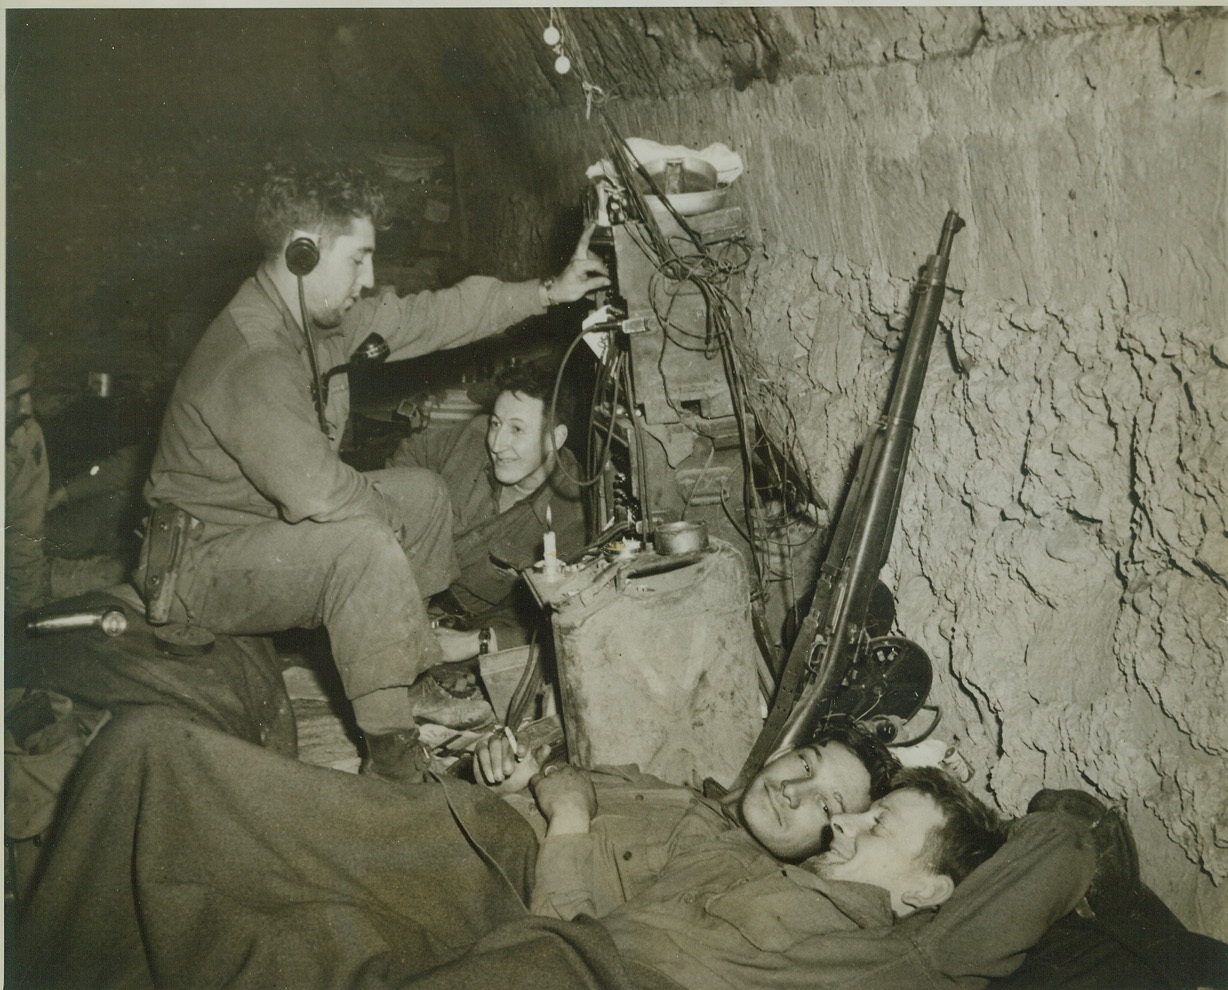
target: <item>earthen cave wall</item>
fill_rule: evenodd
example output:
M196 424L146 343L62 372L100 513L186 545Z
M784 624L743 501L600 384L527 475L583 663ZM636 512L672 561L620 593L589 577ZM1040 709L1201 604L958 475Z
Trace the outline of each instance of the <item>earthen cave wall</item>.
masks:
M661 99L613 100L606 109L621 134L698 147L724 140L748 165L732 194L746 211L756 250L743 287L750 349L790 393L804 451L822 498L837 505L858 443L886 403L912 284L950 206L969 224L955 240L942 332L933 349L887 581L897 591L899 632L921 643L933 661L943 729L978 772L975 780L1006 814L1020 814L1039 787L1081 787L1125 808L1142 850L1143 877L1194 929L1228 937L1228 672L1228 498L1228 337L1225 270L1225 87L1228 83L1228 23L1220 11L1151 10L1081 18L1076 10L892 11L893 43L862 22L815 15L836 57L785 78ZM551 178L473 192L496 269L514 269L550 239L546 219L577 199L583 168L599 154L601 130L579 107L538 113L516 153L487 145L476 130L458 137L473 169L504 153L508 168Z

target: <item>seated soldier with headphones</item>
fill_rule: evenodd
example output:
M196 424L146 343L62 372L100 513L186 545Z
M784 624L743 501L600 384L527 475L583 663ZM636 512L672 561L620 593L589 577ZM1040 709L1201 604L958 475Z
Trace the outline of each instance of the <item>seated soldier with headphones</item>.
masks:
M460 660L477 652L476 632L432 631L423 603L457 578L449 497L442 481L430 471L403 467L363 473L345 464L337 453L350 410L346 374L320 376L319 368L334 369L375 333L384 338L395 361L469 343L609 284L602 262L588 255L586 230L565 270L557 278L514 283L474 275L447 289L399 298L391 289L371 296L376 231L386 212L379 188L356 168L321 170L289 166L270 174L259 199L256 220L266 259L205 332L181 373L169 402L145 494L154 512L136 578L151 608L151 620L195 624L223 634L252 634L323 625L365 743L364 770L398 781L419 780L425 763L406 687L441 661Z

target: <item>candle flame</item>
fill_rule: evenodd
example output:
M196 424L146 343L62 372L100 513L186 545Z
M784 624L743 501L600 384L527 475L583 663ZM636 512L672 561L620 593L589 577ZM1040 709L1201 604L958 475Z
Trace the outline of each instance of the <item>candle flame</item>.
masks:
M546 524L548 530L552 529L552 520L551 507L547 504L545 513L546 519Z

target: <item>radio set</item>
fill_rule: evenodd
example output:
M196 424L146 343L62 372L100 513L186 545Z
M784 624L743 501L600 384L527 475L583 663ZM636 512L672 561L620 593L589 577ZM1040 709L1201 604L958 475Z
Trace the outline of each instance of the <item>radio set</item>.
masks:
M631 522L646 540L658 524L682 519L705 522L714 534L744 548L747 543L721 504L741 505L744 473L735 411L719 348L705 345L708 304L695 285L663 275L659 261L648 251L649 238L643 223L626 220L618 198L601 193L591 216L599 224L588 247L602 259L611 275L611 285L597 300L597 314L587 327L593 334L609 335L601 346L615 349L623 372L621 383L595 404L592 432L607 447L601 482L595 486L594 519ZM744 232L741 208L729 208L690 218L690 222L713 252ZM682 236L667 219L661 223L666 236ZM736 285L724 291L736 294Z

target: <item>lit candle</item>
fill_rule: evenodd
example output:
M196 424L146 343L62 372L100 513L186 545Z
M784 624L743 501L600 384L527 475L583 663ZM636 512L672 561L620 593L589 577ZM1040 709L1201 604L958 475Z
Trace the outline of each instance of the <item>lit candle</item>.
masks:
M547 566L551 567L557 564L557 554L556 535L553 531L552 526L552 518L550 506L546 506L546 522L547 530L544 534L543 539L543 556Z

